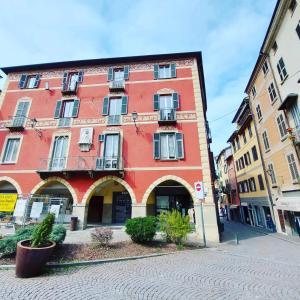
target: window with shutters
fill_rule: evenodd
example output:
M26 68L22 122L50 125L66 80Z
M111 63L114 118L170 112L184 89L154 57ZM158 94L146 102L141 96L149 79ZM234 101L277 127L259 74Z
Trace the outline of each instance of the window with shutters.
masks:
M236 140L237 150L241 149L240 148L240 144L239 137L237 137Z
M121 125L121 115L123 115L127 114L128 110L128 98L127 96L124 96L120 97L104 97L102 111L102 115L106 115L107 117L107 125Z
M62 85L62 93L67 94L72 94L76 93L78 88L78 84L83 81L83 71L78 71L80 72L64 72L63 76Z
M184 157L183 133L155 133L154 136L154 159L159 160L170 160L183 159Z
M293 182L295 182L299 183L300 177L299 178L299 173L297 167L294 155L292 152L291 154L287 155L287 158L289 167Z
M274 84L275 83L271 83L268 88L268 91L271 102L274 103L277 99L277 95Z
M30 103L29 101L19 101L17 105L15 114L12 119L12 122L7 126L6 127L10 129L12 131L16 131L20 130L20 131L24 130L28 113L29 109Z
M247 142L246 133L244 130L243 135L243 139L245 145Z
M261 109L259 103L256 107L256 111L259 122L262 118L262 114Z
M61 170L65 168L66 164L67 156L67 152L69 140L69 136L56 136L54 140L52 152L51 157L49 164L49 169L52 170Z
M12 138L8 138L6 142L6 143L2 157L2 163L16 163L18 155L20 143L20 138L16 138L14 137Z
M248 131L250 139L253 135L251 125L251 123L248 127Z
M268 165L268 173L271 178L271 182L273 186L276 185L276 178L273 164L272 163Z
M57 101L56 107L55 109L54 118L59 119L58 124L59 127L71 127L72 122L72 118L76 118L78 116L79 108L79 99L70 99L66 100L61 100Z
M255 180L252 176L252 178L248 179L249 190L252 192L255 192L256 190L256 185Z
M21 89L31 89L38 88L39 86L41 76L40 74L28 75L24 74L20 76L19 87Z
M280 59L277 64L277 68L280 78L282 82L288 77L288 75L283 58L280 58Z
M262 67L262 69L265 76L268 72L269 70L269 68L268 63L269 62L265 61Z
M266 152L270 150L270 146L267 133L265 130L262 134L263 141L265 150Z
M156 110L157 106L159 110L159 123L168 123L175 122L176 120L176 110L179 106L179 101L177 92L172 94L162 95L155 95L154 98L157 97L157 99L154 99L154 102L158 102L159 103L154 103L154 109Z
M154 67L154 79L161 79L176 78L176 64L172 63L173 64L161 64L163 65L155 64Z
M283 115L281 113L277 118L277 123L279 130L281 138L282 139L286 137L287 135L287 131Z
M263 179L262 175L258 175L258 179L260 190L264 190L265 188Z
M253 161L257 161L258 159L258 155L257 151L256 146L253 146L251 150L252 150L252 153Z
M126 66L122 68L109 68L108 71L107 78L109 82L109 88L111 91L124 90L125 88L125 80L128 80L129 78L129 66Z

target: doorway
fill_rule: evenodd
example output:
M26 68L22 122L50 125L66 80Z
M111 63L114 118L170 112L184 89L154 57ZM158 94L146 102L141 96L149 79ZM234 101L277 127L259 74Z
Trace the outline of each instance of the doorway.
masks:
M112 219L112 223L125 223L127 219L131 219L131 200L130 196L128 192L114 192L113 195Z
M100 223L102 222L103 208L103 196L92 196L90 200L90 202L88 212L87 222L90 223Z

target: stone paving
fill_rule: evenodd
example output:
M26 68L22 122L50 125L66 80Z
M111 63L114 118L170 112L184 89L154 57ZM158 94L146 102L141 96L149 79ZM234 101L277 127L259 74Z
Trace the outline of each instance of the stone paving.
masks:
M51 273L38 278L22 280L14 278L14 271L0 271L0 295L4 299L173 299L296 299L300 299L300 243L292 243L270 235L258 233L243 225L235 224L226 224L226 242L217 247L191 251L187 251L170 255L125 262L112 263L79 268L72 268ZM239 232L240 240L239 246L234 244L234 232Z

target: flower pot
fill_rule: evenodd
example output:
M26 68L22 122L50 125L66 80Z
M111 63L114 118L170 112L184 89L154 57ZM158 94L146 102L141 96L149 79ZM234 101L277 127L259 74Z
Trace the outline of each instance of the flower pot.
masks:
M34 248L30 247L30 240L25 240L18 242L17 246L16 259L16 277L22 278L26 278L33 277L40 275L44 267L52 252L56 245L56 243L52 241L49 241L49 246L38 248Z

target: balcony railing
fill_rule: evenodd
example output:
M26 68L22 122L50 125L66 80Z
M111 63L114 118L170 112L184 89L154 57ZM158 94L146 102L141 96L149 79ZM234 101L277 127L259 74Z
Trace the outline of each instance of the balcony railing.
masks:
M121 123L121 116L119 115L109 115L107 121L107 125L120 125Z
M300 126L296 126L293 131L293 133L295 137L295 144L299 145L300 143Z
M71 127L71 124L72 118L66 117L68 118L60 118L58 121L58 127L64 128L65 127Z
M67 83L63 84L62 89L62 93L66 95L76 94L77 92L78 86L78 82L73 82L75 83Z
M159 114L159 123L161 124L165 124L176 123L176 109L170 108L166 109L160 109Z
M111 91L116 90L116 91L119 90L124 90L125 88L125 80L112 80L114 81L110 81L109 84L109 88Z
M86 156L77 156L75 157L47 158L40 159L40 164L37 172L41 175L42 178L45 178L49 176L54 173L62 173L66 175L70 175L76 173L83 172L87 172L92 175L95 173L104 172L120 172L124 170L122 157L118 156L112 157L102 156L104 157Z
M15 116L17 117L13 117L12 121L5 127L9 129L12 131L21 131L25 129L25 125L26 119L24 116Z

